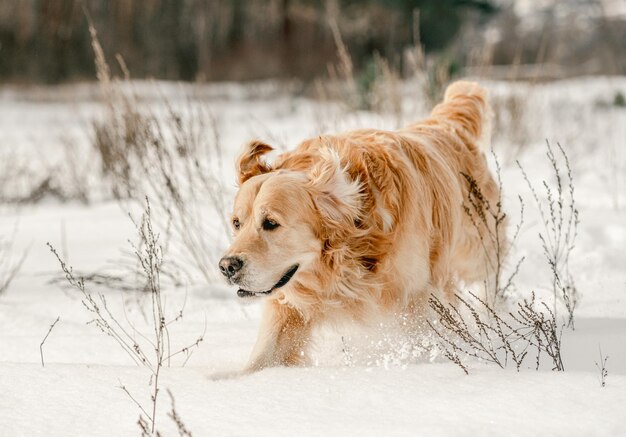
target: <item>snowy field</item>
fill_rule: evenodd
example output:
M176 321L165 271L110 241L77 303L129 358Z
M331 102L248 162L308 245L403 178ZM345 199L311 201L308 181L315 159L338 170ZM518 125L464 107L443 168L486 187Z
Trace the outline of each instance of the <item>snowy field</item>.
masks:
M253 346L260 315L259 303L244 303L215 275L213 280L189 279L179 287L164 285L163 293L170 316L184 307L184 316L170 327L171 351L190 345L202 334L204 340L188 354L175 355L161 373L156 423L163 436L179 434L168 413L171 405L166 389L174 395L177 412L192 435L626 435L626 116L626 108L614 104L616 94L626 95L626 78L593 77L546 84L484 83L492 94L499 121L493 145L502 167L505 207L516 224L519 194L525 202L524 223L511 259L526 257L516 281L513 299L527 297L532 293L552 305L551 276L537 234L543 230L537 207L515 161L519 160L535 186L556 184L546 156L545 140L563 145L571 161L580 226L569 265L581 297L575 313L575 331L564 329L562 340L564 372L553 372L546 366L537 372L531 356L519 371L470 360L469 375L428 347L420 348L390 328L354 327L318 333L312 368L272 368L247 376L224 377L242 368ZM93 272L120 261L137 234L128 214L140 215L137 204L116 202L99 187L99 163L89 147L91 120L101 116L95 85L77 85L69 88L0 88L0 194L22 193L48 170L57 168L55 183L71 185L75 179L64 170L68 138L76 146L82 183L92 199L88 205L46 194L36 203L0 205L0 238L13 240L10 263L27 254L19 273L0 299L0 436L140 435L138 406L119 386L125 386L138 403L150 409L151 371L136 364L120 346L89 322L93 318L81 302L82 294L63 285L61 267L46 245L49 241L77 272ZM424 116L426 109L407 83L402 116L345 110L338 104L313 102L281 84L187 86L141 83L136 86L148 105L155 94L203 105L215 117L223 152L224 197L230 201L235 192L233 160L244 141L258 137L283 150L309 136L357 127L394 128L399 123ZM87 283L87 289L104 293L110 308L124 327L134 326L137 336L149 335L150 295ZM608 357L606 387L600 385L599 348ZM214 266L225 241L217 239L209 263ZM57 316L59 320L43 345L45 368L41 364L40 344ZM218 217L207 211L206 224L218 226ZM427 345L434 340L429 335L416 343Z

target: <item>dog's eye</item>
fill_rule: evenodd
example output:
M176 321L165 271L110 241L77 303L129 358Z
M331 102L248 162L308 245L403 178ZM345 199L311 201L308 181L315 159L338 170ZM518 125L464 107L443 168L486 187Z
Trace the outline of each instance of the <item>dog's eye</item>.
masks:
M262 226L264 230L271 230L276 229L280 225L275 221L271 219L267 218L263 221Z
M234 220L233 218L232 224L234 228L234 229L238 230L240 228L240 224L239 219L235 218Z

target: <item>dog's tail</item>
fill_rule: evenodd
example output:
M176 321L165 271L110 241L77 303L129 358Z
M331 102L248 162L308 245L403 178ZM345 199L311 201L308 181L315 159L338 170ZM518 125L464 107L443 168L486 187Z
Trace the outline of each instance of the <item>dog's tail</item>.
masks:
M487 91L476 82L464 81L457 81L448 86L445 93L444 101L435 107L432 112L433 116L443 117L453 122L456 128L460 128L464 133L477 143L482 150L487 150L490 148L492 112L488 102Z

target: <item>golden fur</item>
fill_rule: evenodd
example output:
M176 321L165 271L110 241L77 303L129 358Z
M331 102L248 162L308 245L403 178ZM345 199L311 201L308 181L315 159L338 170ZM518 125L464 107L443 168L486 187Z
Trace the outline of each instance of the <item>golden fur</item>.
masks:
M467 283L486 279L488 257L477 230L463 211L463 201L468 193L468 185L462 174L471 176L485 197L493 204L498 200L498 187L489 172L481 143L489 139L489 112L485 90L475 83L461 81L448 86L443 102L434 108L429 118L396 131L360 130L334 135L324 135L304 141L295 150L280 155L272 165L262 160L262 156L273 149L257 140L249 143L237 163L240 188L235 201L233 217L239 224L235 239L225 256L242 258L244 266L232 282L251 292L272 291L266 299L258 340L247 369L254 370L267 366L304 364L311 329L320 322L348 320L364 321L383 312L409 312L418 317L423 314L424 304L431 292L439 291L450 296L461 281ZM290 281L281 288L272 288L292 265L300 266ZM279 225L274 230L264 230L264 219Z

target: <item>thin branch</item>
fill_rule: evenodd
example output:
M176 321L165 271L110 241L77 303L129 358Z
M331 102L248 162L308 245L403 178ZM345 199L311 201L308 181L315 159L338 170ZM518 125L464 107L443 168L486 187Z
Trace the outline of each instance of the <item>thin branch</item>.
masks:
M54 322L50 325L49 329L46 334L39 346L42 367L45 367L44 362L43 347L45 342L50 334L52 330L60 319L59 315Z

